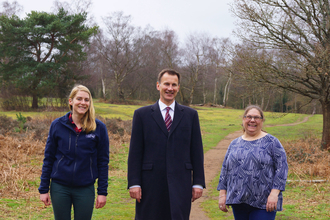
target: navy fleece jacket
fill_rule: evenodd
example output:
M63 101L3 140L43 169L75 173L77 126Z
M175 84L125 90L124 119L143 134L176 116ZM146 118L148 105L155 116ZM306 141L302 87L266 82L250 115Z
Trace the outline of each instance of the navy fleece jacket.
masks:
M102 122L96 119L96 130L87 134L83 131L76 134L68 118L69 114L68 112L66 115L56 119L51 124L45 149L40 186L39 191L41 194L49 192L50 179L57 183L68 186L86 186L94 184L96 179L98 178L98 187L97 189L98 195L107 195L108 179L109 149L109 139L106 127Z

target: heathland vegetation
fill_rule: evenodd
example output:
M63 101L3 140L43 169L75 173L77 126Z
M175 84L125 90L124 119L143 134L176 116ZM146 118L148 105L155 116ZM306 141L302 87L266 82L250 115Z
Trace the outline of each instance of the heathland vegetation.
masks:
M52 219L52 208L44 206L39 200L38 188L45 142L51 121L65 112L4 112L0 117L0 149L1 155L0 162L0 219ZM278 219L326 219L330 218L330 213L327 207L330 201L330 187L329 183L330 175L330 157L328 152L320 150L320 137L322 133L322 115L317 114L310 117L307 122L294 126L267 127L267 125L276 125L292 123L303 120L307 115L299 114L287 114L266 112L265 130L279 138L282 142L287 152L289 164L289 180L284 197L284 211L278 214ZM106 123L109 132L110 142L109 194L106 207L94 211L94 219L132 219L134 215L134 202L128 195L126 178L127 158L130 137L131 121L134 110L141 106L133 105L115 105L96 101L95 106L98 117ZM208 107L194 107L199 111L205 153L231 132L239 130L243 111L239 110ZM207 199L203 204L203 209L211 219L230 219L231 214L225 214L219 211L217 205L217 193L216 189L217 179L216 177L211 184L207 186L212 194L206 195Z

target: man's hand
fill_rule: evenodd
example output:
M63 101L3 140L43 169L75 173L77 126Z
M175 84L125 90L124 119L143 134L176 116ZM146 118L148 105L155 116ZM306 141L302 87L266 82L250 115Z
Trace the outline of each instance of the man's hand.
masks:
M49 193L44 193L46 194L40 194L40 200L47 206L51 204L51 202L50 198Z
M95 206L96 209L104 207L106 203L106 196L102 195L98 195L97 198Z
M141 187L133 187L129 189L130 197L137 200L137 201L139 204L142 198L142 192Z
M197 199L201 197L203 192L203 189L197 188L192 188L192 202L193 202Z

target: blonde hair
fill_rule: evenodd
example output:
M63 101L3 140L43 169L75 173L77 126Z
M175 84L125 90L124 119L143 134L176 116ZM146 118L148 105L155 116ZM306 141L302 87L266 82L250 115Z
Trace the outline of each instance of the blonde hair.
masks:
M94 109L92 96L88 88L82 85L76 85L72 90L69 96L69 97L72 101L80 90L89 94L89 97L90 103L88 111L87 111L81 120L82 128L86 133L88 133L93 131L96 129L95 114L95 109ZM71 112L72 110L72 105L69 105L69 108Z
M257 105L250 105L246 107L243 115L243 120L244 118L248 112L252 109L255 109L259 111L260 115L262 118L262 122L266 121L265 120L264 114L261 108ZM242 123L242 129L244 133L245 131L243 124ZM263 131L265 132L266 131L262 130Z

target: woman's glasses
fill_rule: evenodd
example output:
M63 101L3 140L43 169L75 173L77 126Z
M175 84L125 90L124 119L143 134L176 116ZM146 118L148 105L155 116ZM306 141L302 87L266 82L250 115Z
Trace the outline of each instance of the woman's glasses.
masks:
M258 121L262 119L263 119L263 118L259 116L254 116L248 115L243 117L245 118L245 119L249 121L253 119L256 121Z

